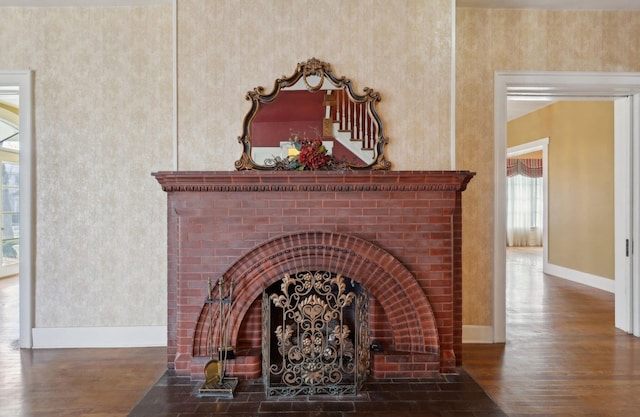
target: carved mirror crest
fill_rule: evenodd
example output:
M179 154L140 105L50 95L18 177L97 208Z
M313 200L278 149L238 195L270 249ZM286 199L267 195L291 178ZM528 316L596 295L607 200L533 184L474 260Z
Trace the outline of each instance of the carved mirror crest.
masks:
M338 78L333 72L329 64L313 58L298 64L292 76L276 79L273 90L266 94L263 87L257 87L246 94L246 99L251 101L251 107L244 119L242 136L238 138L243 147L241 158L234 163L237 170L389 170L391 165L385 158L384 150L387 140L384 135L381 121L374 104L380 100L380 96L376 91L365 87L362 94L355 93L350 80L343 77Z

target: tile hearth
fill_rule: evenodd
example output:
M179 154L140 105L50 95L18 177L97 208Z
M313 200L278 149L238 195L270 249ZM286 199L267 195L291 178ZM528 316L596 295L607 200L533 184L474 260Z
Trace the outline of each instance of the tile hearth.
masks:
M236 390L234 398L198 397L198 389L201 382L193 381L188 377L176 377L169 371L157 382L133 409L128 417L202 417L209 416L302 417L320 416L325 417L369 416L430 417L503 417L507 416L466 372L460 369L458 374L446 374L435 378L408 380L370 380L357 396L307 396L266 398L262 383L257 380L242 380Z

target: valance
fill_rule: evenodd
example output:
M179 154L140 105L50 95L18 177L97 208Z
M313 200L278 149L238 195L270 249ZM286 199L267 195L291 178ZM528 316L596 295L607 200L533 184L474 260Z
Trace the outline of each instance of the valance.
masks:
M533 178L543 177L543 172L542 159L524 159L508 158L507 161L507 176L512 177L517 175L521 175Z

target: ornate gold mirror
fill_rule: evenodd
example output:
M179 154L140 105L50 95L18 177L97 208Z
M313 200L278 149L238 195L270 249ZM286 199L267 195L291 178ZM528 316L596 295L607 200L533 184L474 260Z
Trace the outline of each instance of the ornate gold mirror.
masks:
M335 76L329 64L313 58L298 64L292 76L276 79L273 91L265 93L263 87L257 87L246 94L246 99L251 101L251 107L243 122L243 134L238 139L244 148L241 157L235 164L236 170L389 170L391 165L384 157L384 148L387 141L384 135L381 121L375 109L375 103L380 100L379 94L370 88L364 88L364 94L356 94L349 79Z

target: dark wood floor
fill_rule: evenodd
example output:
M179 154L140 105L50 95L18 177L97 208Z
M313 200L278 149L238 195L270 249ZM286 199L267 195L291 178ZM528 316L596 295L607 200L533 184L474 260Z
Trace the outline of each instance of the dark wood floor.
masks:
M166 348L88 349L66 349L20 350L18 346L18 278L0 279L0 417L117 417L125 416L161 376L166 365Z
M528 416L581 417L600 416L640 416L640 339L614 329L614 298L613 294L542 274L540 251L519 249L508 254L507 305L507 345L464 345L464 367L510 417Z
M509 341L504 345L464 345L464 368L510 417L628 416L640 415L640 405L636 405L640 392L640 340L613 328L613 295L542 274L539 254L528 250L520 250L508 256L507 336ZM164 348L21 350L17 348L18 329L17 278L0 279L0 416L31 416L93 417L126 416L165 371L165 352Z

